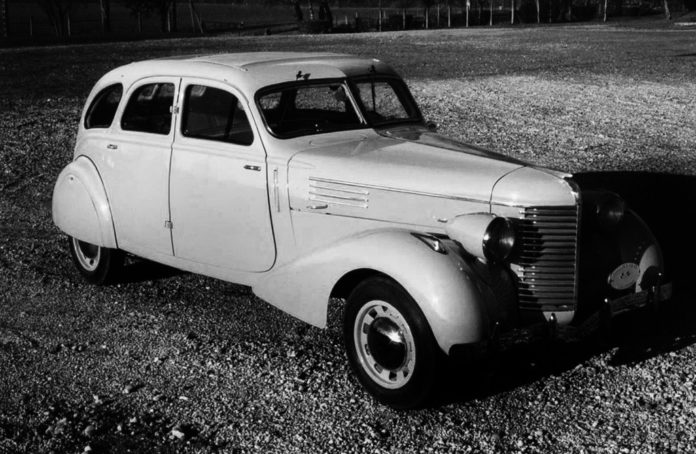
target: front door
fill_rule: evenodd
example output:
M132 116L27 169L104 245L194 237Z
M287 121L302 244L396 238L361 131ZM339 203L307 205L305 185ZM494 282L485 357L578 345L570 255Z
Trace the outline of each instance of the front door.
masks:
M229 86L211 81L184 78L180 90L181 107L174 140L170 181L170 202L174 256L208 265L243 271L264 271L270 269L275 260L275 246L270 215L266 171L265 151L257 135L243 97Z
M171 231L165 223L169 218L168 179L174 129L173 107L178 90L180 78L152 78L140 81L132 86L126 95L127 101L120 116L120 123L114 128L116 133L105 145L104 162L100 167L110 201L119 248L154 260L159 255L172 255Z

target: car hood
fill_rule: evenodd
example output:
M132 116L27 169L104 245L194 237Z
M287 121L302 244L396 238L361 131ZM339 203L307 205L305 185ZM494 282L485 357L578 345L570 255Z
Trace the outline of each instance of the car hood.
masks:
M427 131L405 128L379 132L362 130L356 138L356 131L303 138L294 144L300 151L294 154L289 163L289 187L291 208L296 211L309 211L429 226L441 226L454 216L466 212L489 212L494 188L504 177L522 169L529 169L523 162L511 158L457 142ZM558 180L560 176L530 169L534 175L524 175L515 182L541 176L546 180ZM524 196L508 194L506 189L495 193L507 200L518 200Z

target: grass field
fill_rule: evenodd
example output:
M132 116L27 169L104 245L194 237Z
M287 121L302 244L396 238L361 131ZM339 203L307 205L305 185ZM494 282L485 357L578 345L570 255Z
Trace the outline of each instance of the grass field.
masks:
M70 161L81 107L92 85L104 72L130 61L171 55L259 50L337 51L380 58L392 64L406 78L427 117L439 123L442 133L541 165L574 172L627 171L660 172L674 179L696 177L696 31L594 25L486 30L478 29L321 36L220 37L0 50L0 256L0 452L83 452L87 445L95 452L433 452L520 452L543 453L594 452L695 452L696 432L696 315L677 308L659 334L642 325L617 344L590 348L560 343L542 359L535 350L507 356L479 383L472 386L470 370L436 408L400 414L374 404L347 372L337 321L341 305L332 305L329 330L308 328L257 299L245 288L135 262L126 281L101 290L85 285L71 268L64 238L51 223L51 191L60 169ZM671 224L678 239L690 237L678 211ZM691 203L677 187L670 204ZM661 189L645 185L646 194Z

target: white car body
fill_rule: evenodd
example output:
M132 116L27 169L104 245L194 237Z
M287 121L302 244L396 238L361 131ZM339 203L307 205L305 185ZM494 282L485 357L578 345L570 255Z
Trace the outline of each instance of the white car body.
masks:
M334 54L255 53L155 60L126 65L109 72L97 83L88 98L78 132L73 162L58 176L53 201L54 223L71 237L105 248L117 249L177 268L249 286L260 298L319 328L326 325L328 299L333 295L346 296L359 279L371 273L387 276L408 292L423 313L441 351L448 354L454 346L486 341L496 330L513 328L537 320L548 320L565 325L574 320L578 305L581 193L569 174L543 169L441 137L421 124L396 125L388 128L364 128L279 138L267 126L255 96L266 87L299 81L340 80L372 73L387 78L399 78L389 66L377 60ZM171 127L167 135L124 130L119 121L127 102L120 102L110 127L86 129L84 119L93 100L104 88L116 83L123 84L123 101L145 83L172 83L175 92ZM181 131L184 89L194 84L218 88L235 95L248 117L254 142L245 146L186 137ZM525 258L502 265L488 263L481 248L485 231L493 217L504 217L520 224L552 221L551 216L559 216L558 223L543 227L564 232L557 245L569 251L563 262L529 263ZM640 246L629 247L631 256L611 265L609 272L625 262L633 263L624 293L644 292L643 276L649 268L663 269L661 253L647 229ZM557 282L538 271L548 266L568 269L567 280L552 288L565 292L556 299L546 297L543 288ZM411 233L423 234L447 250L440 254Z

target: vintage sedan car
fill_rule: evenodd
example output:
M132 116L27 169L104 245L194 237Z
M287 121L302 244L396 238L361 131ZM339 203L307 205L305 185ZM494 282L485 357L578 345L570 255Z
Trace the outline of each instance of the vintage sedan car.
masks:
M533 324L576 325L602 309L617 312L667 298L671 287L661 281L664 269L660 247L639 217L616 194L580 189L570 174L542 168L439 136L424 118L404 82L390 66L378 60L338 54L246 53L163 59L134 63L112 70L97 82L86 102L79 127L73 161L59 175L53 195L53 222L69 236L70 251L77 269L90 283L103 284L117 273L127 253L184 270L250 286L261 299L312 325L325 328L330 297L346 298L344 334L349 363L362 385L382 403L401 408L423 405L439 383L439 367L446 357Z

